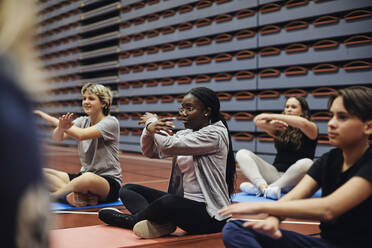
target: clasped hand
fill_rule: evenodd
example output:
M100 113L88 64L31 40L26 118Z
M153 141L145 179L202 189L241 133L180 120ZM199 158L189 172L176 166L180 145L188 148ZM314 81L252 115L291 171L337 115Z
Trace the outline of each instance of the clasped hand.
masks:
M274 128L274 129L279 131L283 131L287 129L288 125L287 123L281 120L279 120L275 118L275 114L260 114L260 120L264 121Z
M140 124L145 124L148 120L153 118L157 118L157 120L148 124L147 125L146 127L147 131L153 134L157 134L165 136L169 135L173 135L173 131L170 129L175 128L173 121L177 118L173 117L167 117L158 119L157 115L152 113L146 112L145 114L140 117L139 125Z
M59 120L58 127L59 128L64 131L67 130L73 126L73 122L72 121L73 117L73 113L68 113L66 114L61 116L58 120Z
M251 228L256 231L274 239L278 239L282 237L282 234L279 228L279 223L280 223L278 218L274 216L269 216L262 220L252 221L247 221L242 224L242 226L247 228ZM231 214L234 215L242 215L261 214L266 212L262 208L262 204L256 203L249 203L245 202L243 203L239 203L230 205L218 211L219 214L223 216L227 216Z

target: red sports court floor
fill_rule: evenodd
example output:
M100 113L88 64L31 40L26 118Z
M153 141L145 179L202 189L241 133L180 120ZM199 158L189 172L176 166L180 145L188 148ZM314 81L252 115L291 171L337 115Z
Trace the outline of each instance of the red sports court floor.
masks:
M86 210L77 210L66 213L52 213L51 248L68 247L176 247L191 247L195 248L202 247L223 247L222 239L220 234L185 236L181 230L177 229L176 233L172 236L158 239L148 240L138 239L132 232L120 228L110 227L105 225L98 219L97 214L98 209L90 209ZM124 183L134 183L143 185L161 190L166 191L170 172L171 159L149 159L139 154L133 153L120 153L120 160ZM76 147L70 147L49 145L45 146L44 153L47 167L65 171L71 173L77 173L80 169L80 163ZM287 219L287 223L280 224L282 228L306 234L310 234L320 232L316 221ZM238 169L236 187L239 191L239 184L246 179ZM118 209L123 209L123 207L118 207Z

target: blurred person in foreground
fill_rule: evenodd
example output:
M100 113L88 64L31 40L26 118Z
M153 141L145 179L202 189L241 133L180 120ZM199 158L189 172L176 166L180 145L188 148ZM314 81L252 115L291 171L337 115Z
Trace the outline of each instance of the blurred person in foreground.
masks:
M42 162L39 145L36 134L36 127L33 121L30 99L32 93L31 89L35 90L40 82L41 75L38 69L38 64L34 60L36 56L33 46L33 38L35 31L35 10L34 1L24 0L0 0L0 138L1 157L0 155L1 173L0 187L2 198L2 203L0 209L0 215L3 228L0 237L1 247L48 247L49 197L43 182L42 172Z

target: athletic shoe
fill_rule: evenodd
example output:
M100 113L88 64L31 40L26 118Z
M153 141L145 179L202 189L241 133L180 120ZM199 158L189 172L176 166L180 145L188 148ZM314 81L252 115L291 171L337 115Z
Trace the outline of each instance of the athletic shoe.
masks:
M275 186L271 187L270 186L265 188L263 194L264 192L264 197L267 198L273 199L276 200L280 198L281 194L281 189L279 187Z
M171 223L161 224L157 224L151 221L146 220L142 220L134 225L133 230L134 233L138 236L146 239L162 237L174 232L176 230L176 226L175 225Z
M134 217L132 215L123 213L117 209L115 208L104 208L99 210L98 214L98 218L107 224L113 226L120 227L128 229L132 229L135 223Z
M244 182L240 184L240 187L241 191L246 193L250 195L254 195L258 196L261 195L261 192L256 186L251 183L247 182Z

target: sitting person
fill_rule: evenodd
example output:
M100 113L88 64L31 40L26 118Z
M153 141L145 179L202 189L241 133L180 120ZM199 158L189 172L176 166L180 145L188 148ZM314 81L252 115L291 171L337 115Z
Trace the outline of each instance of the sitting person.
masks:
M230 195L234 190L235 164L230 137L226 122L220 112L220 103L214 91L204 87L192 88L184 97L182 101L182 106L179 111L186 129L179 131L173 135L172 131L174 118L169 117L158 119L156 115L148 113L142 116L141 123L145 124L141 138L141 147L144 155L151 158L163 158L169 156L174 156L168 190L165 192L139 185L131 184L124 185L120 191L120 197L125 207L129 210L131 214L125 214L114 208L101 209L98 216L104 223L133 230L140 238L154 238L170 234L178 227L190 234L200 234L220 232L225 224L227 217L220 216L217 212L220 208L230 204Z
M118 120L114 117L109 115L112 102L112 93L107 87L98 84L86 83L81 91L83 99L82 104L84 110L87 115L77 118L73 121L73 114L67 113L58 119L39 110L33 112L38 115L46 121L56 127L53 132L53 139L56 141L62 141L68 138L75 138L78 142L78 150L82 166L79 174L73 174L48 168L44 168L44 174L51 193L52 198L63 202L65 201L74 206L79 207L89 205L94 205L100 202L112 202L118 200L118 193L121 186L121 168L119 162L119 148L120 128Z
M236 155L236 159L243 173L251 182L243 182L240 186L241 190L249 194L262 195L267 198L278 199L282 191L287 192L297 184L303 177L312 164L312 160L314 157L317 141L318 131L317 125L310 120L310 111L306 100L302 97L295 96L289 98L286 102L283 114L278 114L264 113L257 115L254 119L254 123L261 129L274 138L274 142L277 153L273 165L270 164L249 150L243 149L239 150Z
M372 133L372 89L364 87L354 87L340 90L329 99L331 118L328 123L328 135L330 144L337 147L324 154L316 161L296 187L276 202L258 202L234 204L219 211L220 215L241 214L254 214L263 213L269 216L261 222L245 222L241 220L235 220L227 223L223 231L223 240L227 248L248 247L254 248L285 247L301 248L306 247L342 248L351 247L370 247L370 239L372 215L372 148L368 141ZM286 217L320 220L321 238L279 229L279 222ZM322 188L322 198L310 198L318 188Z

